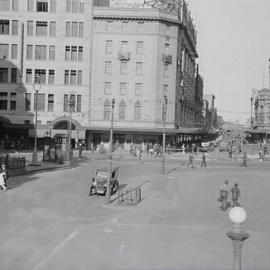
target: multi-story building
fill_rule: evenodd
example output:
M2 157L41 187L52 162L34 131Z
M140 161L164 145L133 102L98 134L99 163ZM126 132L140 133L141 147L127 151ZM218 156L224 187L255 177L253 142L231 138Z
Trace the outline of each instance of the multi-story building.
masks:
M265 88L264 89L257 91L257 93L254 97L254 112L255 116L253 124L253 128L260 129L270 129L270 90Z
M66 133L70 119L72 123L72 139L86 139L87 145L108 139L111 113L111 101L115 98L114 117L115 140L139 142L160 140L163 129L164 110L166 106L166 129L172 143L180 142L186 135L190 138L202 124L202 109L203 81L200 75L195 61L198 56L196 49L196 32L185 1L177 0L164 1L126 0L0 0L0 112L1 138L14 137L24 140L29 135L34 136L35 111L37 110L37 136L41 138L48 134L52 137L56 134ZM168 101L165 106L165 95ZM73 112L70 118L69 112Z
M214 94L206 94L203 96L204 102L203 112L204 116L204 125L205 130L209 130L215 128L217 128L217 110L215 107L215 98L216 98Z
M20 137L23 141L27 134L34 135L31 131L34 122L35 110L38 110L37 133L38 137L43 137L46 132L52 136L57 133L66 133L68 118L69 104L72 104L72 137L79 139L85 138L85 130L89 123L89 85L91 31L92 23L91 17L92 11L91 1L85 0L0 0L0 85L1 137Z
M126 0L104 1L95 0L93 14L94 23L93 36L93 56L91 96L92 107L89 140L99 141L108 138L108 133L103 130L110 125L110 118L111 102L114 97L116 101L114 112L114 136L121 141L132 141L136 142L158 140L162 133L163 121L162 113L164 102L164 94L168 99L166 122L167 133L175 140L178 134L188 133L192 134L195 130L187 129L201 127L202 123L202 109L203 81L196 67L195 59L198 55L196 51L196 33L185 1L170 1L170 5L163 1L130 1Z

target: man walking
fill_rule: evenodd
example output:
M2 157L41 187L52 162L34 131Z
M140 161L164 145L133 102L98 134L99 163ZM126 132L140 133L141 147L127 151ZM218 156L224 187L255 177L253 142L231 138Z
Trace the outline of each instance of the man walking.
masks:
M202 167L207 167L206 161L206 157L205 153L203 153L202 158L201 168Z
M9 176L7 169L5 164L3 164L5 163L1 164L0 173L0 187L4 190L6 191L7 188L5 187L7 187L6 182Z
M242 159L242 161L241 166L246 167L247 167L247 163L246 165L247 159L247 155L248 154L244 153Z
M239 206L240 206L240 190L238 186L238 183L234 183L234 185L231 190L232 196L232 207Z
M229 181L227 180L225 180L223 185L221 186L220 191L220 195L218 201L222 202L220 207L222 211L226 211L229 206L230 206L230 202L228 202L229 185Z
M187 167L195 168L194 167L193 162L194 158L192 154L190 154L189 159L189 164L188 162Z

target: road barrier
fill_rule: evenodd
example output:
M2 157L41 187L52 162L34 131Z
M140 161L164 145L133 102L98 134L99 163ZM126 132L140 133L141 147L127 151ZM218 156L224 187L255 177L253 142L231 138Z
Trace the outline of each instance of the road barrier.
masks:
M130 189L123 191L125 190L118 190L118 202L120 203L124 203L128 205L137 205L141 200L141 187L139 186L136 187L132 189Z
M25 161L26 161L25 157L11 157L8 155L3 155L1 156L0 157L0 164L6 164L7 168L10 169L24 169L25 167Z

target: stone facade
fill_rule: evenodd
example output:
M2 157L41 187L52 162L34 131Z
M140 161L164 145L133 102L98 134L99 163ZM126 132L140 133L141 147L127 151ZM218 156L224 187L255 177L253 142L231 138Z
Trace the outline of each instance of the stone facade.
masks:
M69 117L69 110L72 110L72 139L85 139L89 145L93 142L95 133L104 133L108 138L108 130L110 126L111 108L112 98L116 101L114 109L114 120L115 134L133 139L133 134L149 136L155 139L162 134L163 124L163 109L166 95L168 101L166 113L166 132L176 135L187 131L187 128L198 128L202 126L202 106L203 82L196 64L196 32L185 1L101 0L45 0L41 1L33 0L0 0L0 37L4 37L0 42L0 105L1 117L2 135L8 130L9 135L12 128L18 128L14 133L33 136L33 126L35 122L35 102L37 101L38 120L38 137L42 137L46 134L66 133ZM38 90L38 100L34 97Z
M264 89L257 91L257 93L255 97L254 98L254 110L255 118L253 124L253 128L260 129L270 129L270 90L265 88Z
M8 68L8 80L1 78L0 89L1 95L7 99L7 106L2 101L1 117L13 125L21 125L22 130L25 126L31 127L35 121L35 92L39 89L38 102L38 137L43 137L45 132L55 133L66 132L59 127L56 131L54 127L62 122L67 122L68 116L67 102L71 96L75 103L72 115L72 121L76 128L72 133L73 138L85 138L85 129L89 123L89 93L90 51L92 22L91 18L92 10L91 1L82 0L72 5L72 1L61 0L43 1L29 1L25 0L15 1L1 1L9 4L4 9L0 10L1 37L0 46L0 66L2 74ZM37 74L40 74L41 86L37 83L33 86ZM16 78L11 78L11 73L17 71ZM7 55L3 57L4 50L7 50ZM12 108L9 106L13 102ZM6 28L6 32L2 29Z

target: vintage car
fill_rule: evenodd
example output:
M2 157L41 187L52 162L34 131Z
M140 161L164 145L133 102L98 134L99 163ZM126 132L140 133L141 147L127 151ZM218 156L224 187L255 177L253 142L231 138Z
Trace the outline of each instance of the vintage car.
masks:
M93 178L93 181L90 187L89 197L90 196L96 194L100 194L105 195L107 190L107 183L108 173L108 169L107 167L103 167L96 170L95 175ZM118 175L119 167L116 167L112 169L112 170L110 182L110 191L111 195L115 193L117 191L119 184L118 180Z

